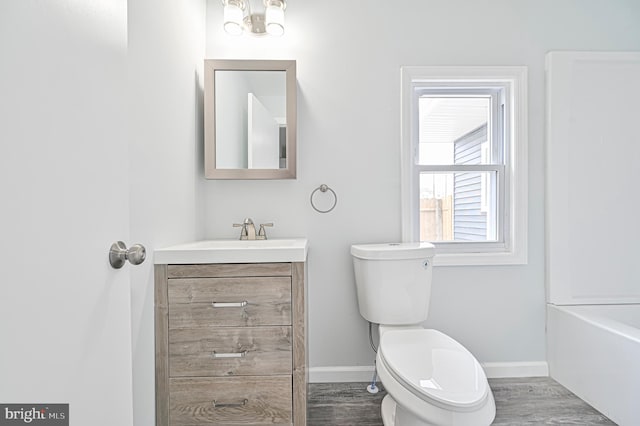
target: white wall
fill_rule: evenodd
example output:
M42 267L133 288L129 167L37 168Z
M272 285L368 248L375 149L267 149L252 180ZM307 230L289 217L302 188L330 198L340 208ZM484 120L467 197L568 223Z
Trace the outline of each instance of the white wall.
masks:
M129 127L130 167L130 243L141 242L147 247L148 261L137 267L131 269L134 426L155 426L155 378L153 272L152 250L168 245L203 238L203 161L202 78L204 47L205 4L203 0L128 0Z
M462 342L483 362L524 362L545 360L543 139L544 135L544 54L550 50L640 50L640 3L635 0L544 0L535 2L520 0L454 0L445 2L432 0L406 0L394 2L288 1L286 33L281 39L232 38L222 31L222 8L218 0L207 0L207 58L297 59L299 92L298 111L299 172L296 181L207 181L206 186L205 222L207 238L235 237L238 231L230 226L248 215L258 222L275 221L271 237L302 236L309 237L310 367L371 365L373 357L367 339L366 325L357 311L349 244L400 240L400 119L400 67L404 65L524 65L529 67L529 264L522 266L440 267L435 270L429 325L440 329ZM321 183L329 184L339 195L338 207L330 214L320 215L309 206L309 194Z

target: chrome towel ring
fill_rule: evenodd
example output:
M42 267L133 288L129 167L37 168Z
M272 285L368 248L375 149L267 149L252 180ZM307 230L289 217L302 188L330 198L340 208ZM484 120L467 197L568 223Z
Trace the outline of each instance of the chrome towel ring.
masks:
M320 213L327 213L331 211L336 207L338 199L336 194L334 190L329 187L325 184L322 184L312 192L310 198L310 202L313 209ZM314 203L314 197L317 191L320 191L325 194L328 190L332 194L334 199L331 207L325 210L322 210L316 207Z

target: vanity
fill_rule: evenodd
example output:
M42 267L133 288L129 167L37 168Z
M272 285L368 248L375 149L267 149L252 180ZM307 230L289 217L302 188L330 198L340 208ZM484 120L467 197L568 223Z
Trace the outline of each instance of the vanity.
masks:
M154 251L155 275L156 419L156 426L225 425L306 425L306 404L308 383L306 269L308 244L306 239L275 239L262 241L222 240L200 241Z

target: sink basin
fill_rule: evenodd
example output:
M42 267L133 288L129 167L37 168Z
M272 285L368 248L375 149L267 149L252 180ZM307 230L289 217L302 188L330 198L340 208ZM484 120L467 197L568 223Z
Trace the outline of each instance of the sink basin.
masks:
M305 238L293 238L291 239L249 240L231 240L227 239L198 241L154 250L154 264L185 264L208 263L244 263L267 262L304 262L307 256L308 243Z

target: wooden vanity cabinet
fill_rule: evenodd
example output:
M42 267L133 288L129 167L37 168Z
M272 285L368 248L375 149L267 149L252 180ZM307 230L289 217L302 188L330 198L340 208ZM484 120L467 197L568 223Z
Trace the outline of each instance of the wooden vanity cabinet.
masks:
M306 425L306 407L308 380L307 364L305 262L282 263L155 265L156 401L156 426L229 425Z

